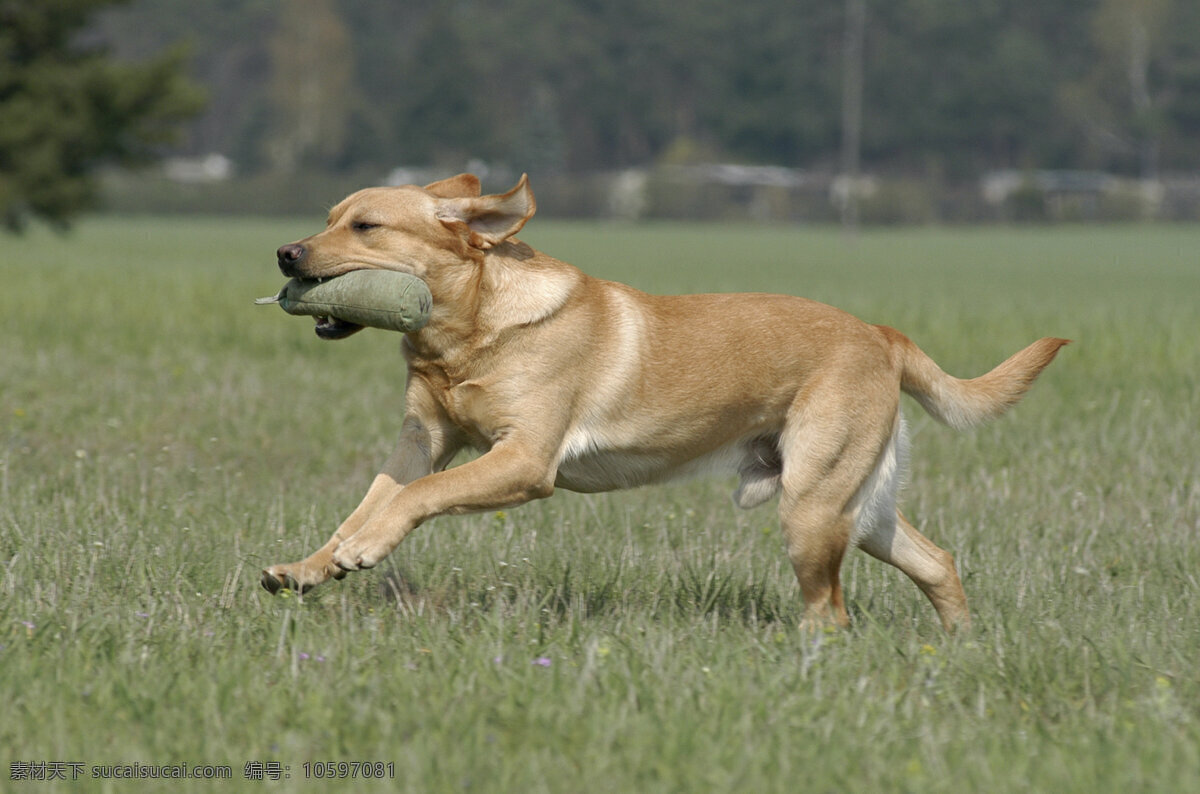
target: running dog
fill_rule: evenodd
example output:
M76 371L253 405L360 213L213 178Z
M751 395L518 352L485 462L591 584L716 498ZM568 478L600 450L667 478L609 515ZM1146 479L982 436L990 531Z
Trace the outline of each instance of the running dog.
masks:
M980 377L964 381L948 375L903 334L809 299L770 294L648 295L623 284L598 280L515 239L537 209L526 177L504 194L481 195L478 178L465 174L425 186L371 188L354 193L332 209L324 231L278 249L278 265L286 277L327 278L365 267L398 270L424 279L434 299L430 322L402 340L407 365L406 412L398 445L358 506L322 547L303 561L270 566L261 573L265 589L301 591L379 563L414 529L434 516L499 509L550 496L556 488L589 493L627 488L715 470L741 475L733 499L745 509L778 496L783 534L804 601L803 625L848 624L838 573L847 550L855 546L903 571L927 595L946 629L969 625L967 601L952 557L921 534L896 508L908 448L899 394L908 393L937 420L959 429L996 417L1017 402L1068 340L1043 337ZM332 318L320 318L317 331L324 338L342 338L360 327ZM448 464L466 446L484 454L455 468Z

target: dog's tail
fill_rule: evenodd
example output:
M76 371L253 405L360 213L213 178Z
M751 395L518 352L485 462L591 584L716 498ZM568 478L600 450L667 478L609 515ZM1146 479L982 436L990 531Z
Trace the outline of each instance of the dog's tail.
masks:
M900 332L887 328L885 332L899 361L901 375L900 386L903 391L916 399L927 412L937 420L956 429L964 429L1000 415L1020 400L1044 368L1053 360L1060 348L1071 341L1059 338L1042 338L1015 354L986 374L972 379L958 379L943 372L937 364L914 343Z

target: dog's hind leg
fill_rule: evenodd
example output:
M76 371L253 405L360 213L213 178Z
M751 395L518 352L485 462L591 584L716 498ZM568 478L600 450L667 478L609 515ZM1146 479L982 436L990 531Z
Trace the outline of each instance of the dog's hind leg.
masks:
M811 409L795 419L783 434L781 450L783 459L779 513L787 548L805 603L802 626L811 630L831 623L841 626L849 624L840 582L840 569L854 532L855 496L870 475L881 448L886 444L889 427L886 416L872 417L860 414L855 422L848 420L836 402L814 400L809 404L827 408L823 415Z
M927 539L908 522L897 508L897 496L907 463L907 434L902 416L897 412L888 442L876 460L874 468L862 485L854 500L854 527L852 543L877 558L898 568L913 580L932 602L945 628L964 627L970 622L966 599L951 556Z
M840 515L808 500L794 501L785 498L781 503L781 519L789 554L804 600L804 610L801 626L809 631L832 623L844 627L849 623L840 582L840 569L849 540L850 524L848 516Z
M894 522L876 527L859 539L859 546L871 555L900 569L923 591L933 605L946 630L967 629L970 625L970 617L965 594L951 555L926 538L897 510Z

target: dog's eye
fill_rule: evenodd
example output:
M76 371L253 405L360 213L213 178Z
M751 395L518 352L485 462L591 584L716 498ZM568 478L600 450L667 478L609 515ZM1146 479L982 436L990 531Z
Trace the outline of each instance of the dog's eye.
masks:
M357 221L352 224L353 231L364 232L379 228L379 224L366 221Z

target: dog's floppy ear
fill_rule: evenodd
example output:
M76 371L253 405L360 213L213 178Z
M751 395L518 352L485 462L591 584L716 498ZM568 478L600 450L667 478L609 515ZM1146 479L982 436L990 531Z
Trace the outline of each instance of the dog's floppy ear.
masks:
M523 174L518 184L507 193L477 197L455 198L445 198L438 203L437 218L449 228L463 230L469 234L468 241L475 248L486 249L498 244L517 233L536 211L536 202L528 183L528 174Z
M480 180L472 174L465 173L429 184L423 189L441 198L479 197L481 193L481 187Z

